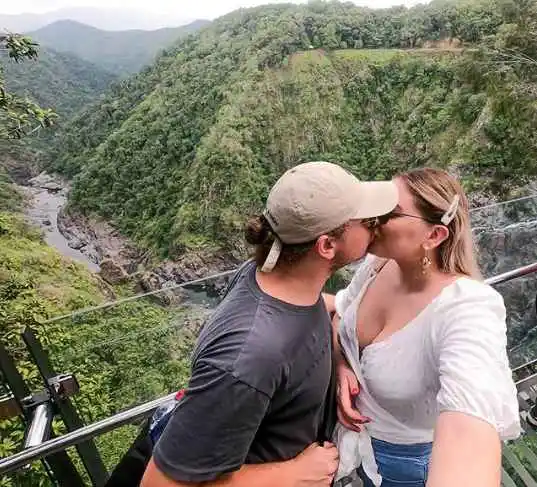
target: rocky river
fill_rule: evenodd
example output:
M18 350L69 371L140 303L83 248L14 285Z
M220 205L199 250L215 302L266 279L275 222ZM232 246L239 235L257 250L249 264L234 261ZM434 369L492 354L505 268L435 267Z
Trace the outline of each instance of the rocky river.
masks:
M55 248L63 255L86 265L90 271L97 273L107 283L113 285L132 282L139 293L163 290L154 297L162 304L167 305L188 300L189 304L210 307L214 305L227 282L225 278L213 280L205 284L192 285L182 290L167 290L175 285L209 276L235 267L239 262L224 255L213 255L192 254L175 261L155 261L149 253L139 249L107 222L95 218L91 218L69 211L67 206L68 182L44 172L28 181L26 185L17 187L27 196L28 202L25 211L28 221L42 230L46 243Z
M140 292L148 292L168 287L236 267L238 261L222 255L218 256L190 255L178 261L151 262L149 255L139 250L108 223L68 212L65 207L68 189L67 183L43 173L29 181L29 185L20 188L31 198L26 213L29 220L42 229L46 242L68 257L84 263L92 272L97 272L111 285L134 279ZM485 277L490 277L537 261L537 195L501 204L493 204L472 211L472 222L479 251L481 268ZM536 313L537 275L531 275L496 287L504 296L508 313L508 348L512 365L516 366L537 356L537 317ZM193 286L180 293L163 291L159 296L162 305L181 299L211 307L216 303L218 295L225 286L226 279L221 279L204 286Z
M84 263L92 272L98 272L100 269L96 259L92 256L82 252L78 244L67 239L62 233L58 225L58 214L65 205L67 201L68 186L58 180L43 174L38 177L30 180L28 186L18 186L18 189L29 199L29 204L26 208L26 215L29 221L35 226L39 227L43 232L46 243L52 247L56 248L61 254L72 259Z

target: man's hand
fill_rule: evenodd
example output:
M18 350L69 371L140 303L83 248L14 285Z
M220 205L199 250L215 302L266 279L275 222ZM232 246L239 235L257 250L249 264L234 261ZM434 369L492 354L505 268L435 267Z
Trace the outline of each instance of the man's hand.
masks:
M361 415L359 411L353 407L354 400L359 393L360 388L356 376L352 370L345 362L339 361L337 368L338 390L337 399L338 405L337 410L338 420L347 428L355 431L360 432L363 426L362 425L372 421L368 417Z
M297 487L329 487L337 471L339 462L339 457L337 448L333 444L325 442L324 446L314 443L307 448L290 462L290 471L294 481L293 485Z

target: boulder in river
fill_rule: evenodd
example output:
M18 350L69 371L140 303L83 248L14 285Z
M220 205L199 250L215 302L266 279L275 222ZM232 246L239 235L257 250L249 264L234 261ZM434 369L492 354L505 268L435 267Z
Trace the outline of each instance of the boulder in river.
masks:
M37 177L31 178L28 182L30 186L41 188L53 192L58 192L64 190L64 185L54 177L50 175L45 172L41 172Z
M155 293L151 297L163 306L175 306L181 303L186 297L186 293L180 288L175 287L177 284L173 281L167 281L157 274L151 271L143 273L138 282L139 291L146 293Z
M105 259L100 264L100 274L103 280L112 285L124 283L128 279L128 275L125 270L122 266L111 259Z
M73 249L78 250L79 250L86 246L86 243L75 237L72 238L72 239L68 241L68 246Z

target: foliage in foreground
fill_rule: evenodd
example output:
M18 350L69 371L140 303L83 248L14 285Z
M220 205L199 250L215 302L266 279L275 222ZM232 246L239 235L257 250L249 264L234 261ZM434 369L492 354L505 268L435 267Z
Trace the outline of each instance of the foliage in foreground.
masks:
M189 368L189 356L200 319L186 308L164 309L150 302L136 301L110 309L52 323L46 323L46 319L103 302L110 293L100 281L79 264L67 260L43 243L38 232L28 227L17 214L0 211L0 339L16 361L19 370L36 392L42 388L37 371L24 348L19 334L27 325L33 328L48 351L57 371L75 373L82 390L73 400L86 423L97 421L126 408L177 390L187 381ZM97 441L108 468L112 468L125 451L136 432L135 428L127 428L109 434ZM4 457L17 451L21 447L23 429L19 419L0 421L0 456ZM33 487L37 485L50 485L38 463L31 471L22 473L16 478L0 480L0 486Z
M19 139L28 133L36 130L40 127L48 127L52 125L56 114L51 110L42 108L32 101L10 92L6 89L3 68L0 64L0 139ZM28 37L17 35L0 33L0 59L10 59L17 63L27 60L35 60L38 54L37 45Z

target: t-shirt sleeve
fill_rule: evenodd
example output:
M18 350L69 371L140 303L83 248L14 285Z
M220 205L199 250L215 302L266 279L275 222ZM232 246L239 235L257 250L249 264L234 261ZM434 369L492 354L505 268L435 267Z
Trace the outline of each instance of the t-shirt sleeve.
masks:
M481 283L468 281L468 285L442 311L441 327L438 331L437 356L440 380L440 388L437 398L439 411L452 411L461 412L481 419L494 426L503 440L516 438L520 433L520 423L516 388L509 367L506 348L506 314L503 299L495 290Z
M210 365L198 365L193 373L185 396L176 409L154 450L153 457L158 468L167 476L179 482L200 482L213 481L223 474L238 470L244 463L251 444L266 413L270 399L267 395L237 379L232 373L220 370Z

